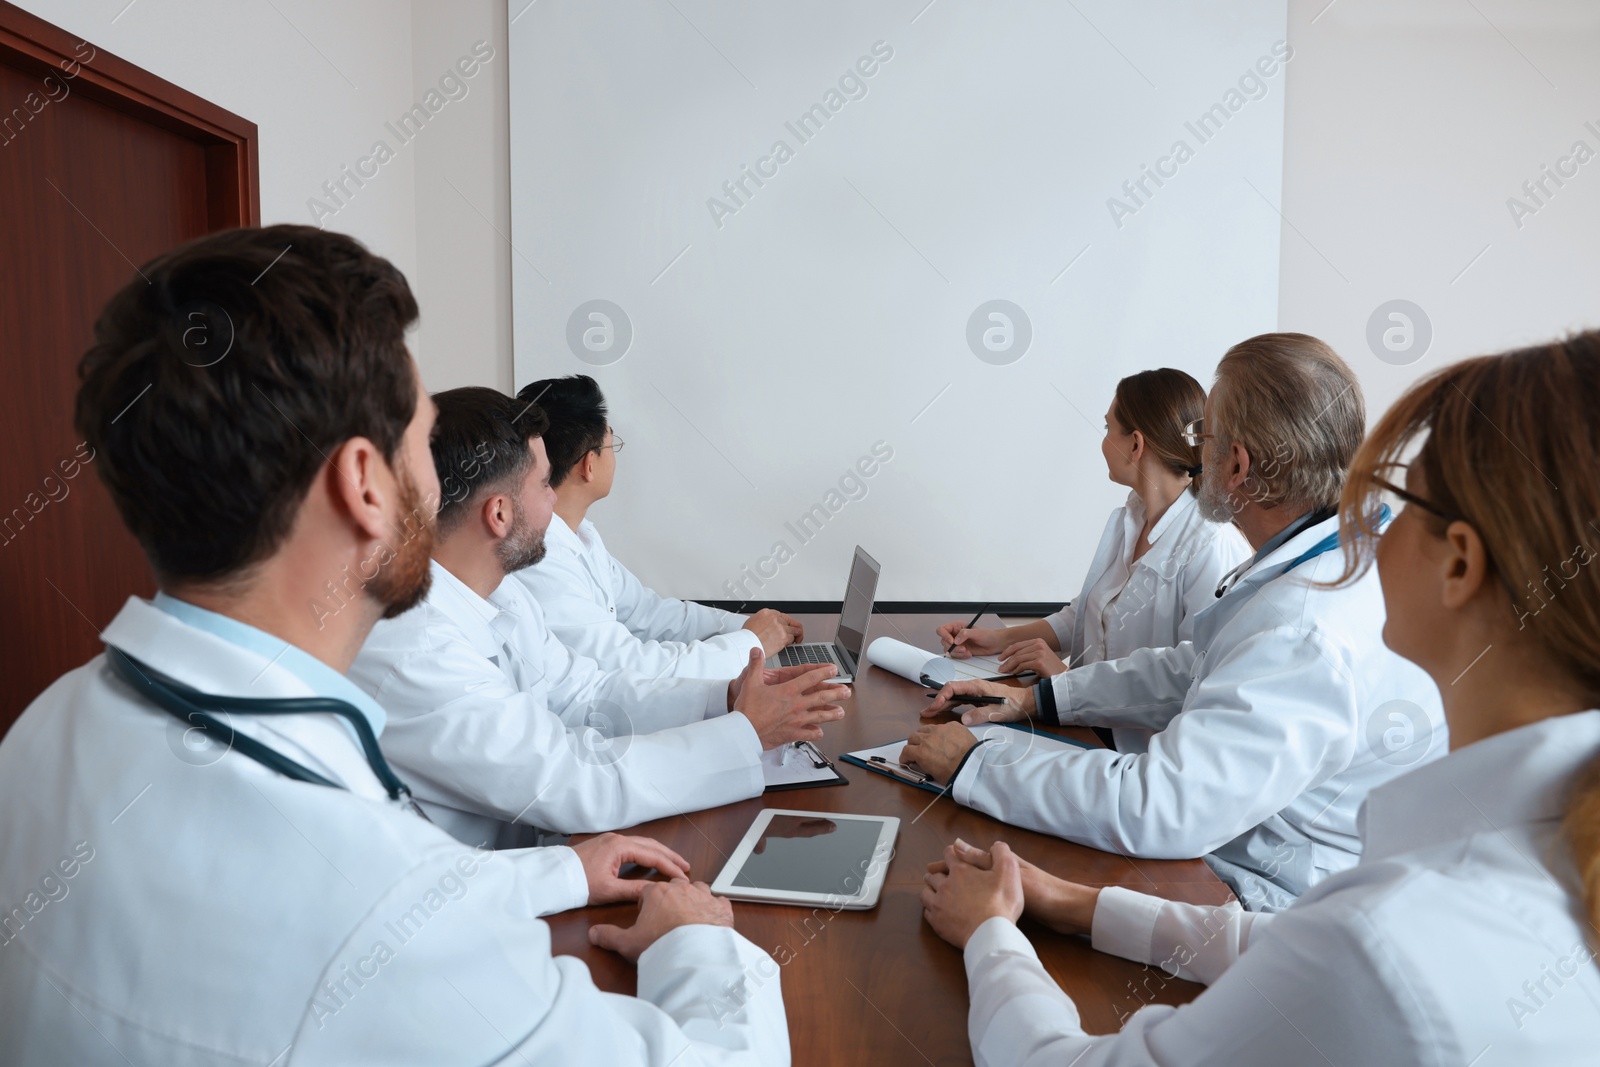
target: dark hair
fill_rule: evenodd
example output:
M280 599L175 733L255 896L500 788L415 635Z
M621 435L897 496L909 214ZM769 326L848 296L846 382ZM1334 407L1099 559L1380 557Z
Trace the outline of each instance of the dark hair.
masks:
M403 334L419 315L415 300L401 271L348 236L304 226L280 226L213 233L158 256L110 299L94 326L94 342L80 362L75 425L97 455L95 466L127 526L141 544L159 578L209 581L227 578L271 556L284 540L306 495L330 453L352 437L368 437L391 463L416 407L418 389Z
M1600 702L1600 576L1591 565L1600 551L1600 423L1600 331L1589 331L1547 344L1463 361L1440 369L1412 385L1378 422L1355 455L1340 503L1340 538L1347 566L1341 582L1363 572L1374 559L1378 520L1375 478L1403 478L1392 468L1416 448L1407 466L1421 472L1425 498L1442 513L1459 517L1479 534L1493 573L1508 594L1506 609L1569 682L1582 690L1587 707ZM1600 930L1600 758L1593 757L1568 794L1563 830L1577 865L1589 925ZM1426 521L1442 536L1448 521L1430 514Z
M585 454L601 447L606 439L608 415L604 398L596 381L587 375L574 375L568 377L535 381L518 392L518 399L539 405L549 417L549 426L544 437L551 468L550 485L557 488Z
M1141 432L1153 454L1169 471L1191 475L1190 492L1198 492L1199 480L1193 476L1201 462L1199 446L1189 446L1182 436L1185 425L1204 416L1205 390L1196 379L1181 370L1161 368L1138 373L1119 380L1110 411L1125 432Z
M432 395L437 411L431 448L442 493L436 526L441 535L451 534L470 513L472 504L487 493L504 492L524 479L532 462L528 446L529 439L542 435L548 422L539 407L507 396L489 387L461 387Z

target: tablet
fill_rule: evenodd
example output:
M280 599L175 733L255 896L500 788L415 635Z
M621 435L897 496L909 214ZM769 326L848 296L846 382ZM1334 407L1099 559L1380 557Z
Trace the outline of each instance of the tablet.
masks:
M899 827L898 818L766 808L760 813L712 885L712 893L735 899L803 905L821 905L833 910L865 910L877 904Z

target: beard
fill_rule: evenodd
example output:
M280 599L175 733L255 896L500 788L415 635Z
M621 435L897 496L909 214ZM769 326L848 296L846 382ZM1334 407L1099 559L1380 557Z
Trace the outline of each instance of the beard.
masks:
M392 619L416 606L427 593L431 584L431 555L434 543L434 517L424 510L422 496L409 470L403 467L397 471L402 518L396 525L402 535L400 543L388 561L365 585L366 592L382 606L382 619Z
M545 531L534 529L519 502L513 497L513 516L512 529L495 547L504 572L508 575L534 565L541 561L546 555Z
M1206 441L1202 451L1202 466L1197 495L1197 509L1202 518L1213 523L1231 523L1239 510L1222 481L1222 470L1223 462L1220 449L1213 448L1212 442Z

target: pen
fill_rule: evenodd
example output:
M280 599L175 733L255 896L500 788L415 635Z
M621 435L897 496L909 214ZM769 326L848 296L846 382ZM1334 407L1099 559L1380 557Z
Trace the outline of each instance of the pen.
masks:
M902 775L920 783L930 781L931 776L880 756L871 756L868 761L879 765L892 773Z
M951 704L985 705L1002 705L1006 702L1006 698L998 696L976 695L957 695L951 699ZM927 697L932 698L938 695L937 693L927 693Z
M990 607L990 603L985 603L978 611L967 625L963 629L970 629L974 627L981 617ZM955 646L953 639L946 651L952 650Z

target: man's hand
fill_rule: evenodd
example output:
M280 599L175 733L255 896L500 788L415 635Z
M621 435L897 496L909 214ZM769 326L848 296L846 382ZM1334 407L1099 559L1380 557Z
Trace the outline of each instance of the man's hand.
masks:
M996 842L990 851L991 863L987 869L954 858L954 847L946 850L947 862L945 872L925 874L926 887L921 894L925 919L944 940L963 950L976 929L991 917L1002 917L1014 922L1023 914L1024 900L1021 865L1004 842Z
M593 945L619 953L634 964L645 950L663 935L681 926L691 925L734 926L732 906L728 900L714 896L704 882L691 883L685 878L675 878L670 882L645 882L639 915L633 926L624 929L607 923L590 927L589 938Z
M932 718L943 712L965 707L960 713L962 724L973 725L988 722L1019 721L1030 717L1036 709L1033 689L980 680L962 680L946 684L921 712L922 718ZM964 696L987 696L1004 698L1005 704L963 706L959 699Z
M939 626L936 632L946 653L953 658L967 658L974 655L985 655L999 652L1008 642L1006 629L969 628L963 623L954 621Z
M689 872L689 863L675 852L653 839L605 833L572 847L580 858L589 887L589 904L598 904L639 900L649 882L640 878L623 878L618 875L625 864L632 863L642 868L653 868L672 879L686 879Z
M965 726L955 723L923 725L909 738L899 758L901 764L914 764L942 784L948 784L968 752L980 742Z
M1045 640L1036 637L1007 646L1000 654L1002 674L1018 674L1031 671L1042 677L1052 677L1068 670L1067 665Z
M1021 873L1025 914L1058 932L1067 935L1090 935L1100 889L1065 880L1052 875L1013 853ZM958 839L945 850L944 859L928 864L925 880L932 887L937 877L947 875L953 867L963 863L989 870L993 862L992 853Z
M761 677L765 686L773 686L789 682L804 675L818 673L818 665L802 665L774 668L764 668L761 672ZM748 673L748 669L729 682L727 703L730 711L736 708ZM814 684L813 688L837 674L836 668Z
M821 723L842 719L845 711L839 703L850 695L848 686L823 684L837 673L833 666L783 668L765 672L760 650L751 650L747 671L728 688L733 711L744 714L759 735L763 748L768 750L799 740L820 740L823 735Z
M761 609L747 619L743 627L757 635L768 658L789 644L803 639L803 626L790 616L772 609Z

